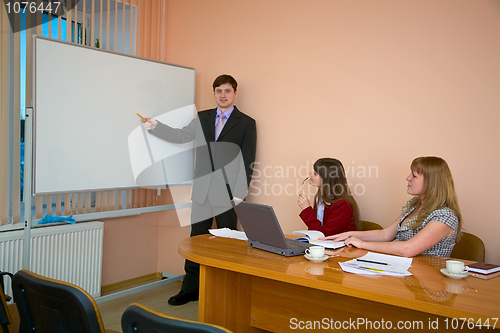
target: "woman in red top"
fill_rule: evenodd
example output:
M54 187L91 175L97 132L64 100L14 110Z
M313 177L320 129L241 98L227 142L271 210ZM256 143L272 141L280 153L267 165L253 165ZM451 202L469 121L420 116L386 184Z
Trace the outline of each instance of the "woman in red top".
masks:
M307 226L309 230L316 230L320 231L326 236L348 231L353 231L358 229L359 217L359 210L356 202L352 196L349 190L343 166L339 160L331 158L321 158L314 163L313 170L310 174L310 184L318 188L315 198L315 203L313 208L304 193L299 194L298 205L302 210L299 215Z

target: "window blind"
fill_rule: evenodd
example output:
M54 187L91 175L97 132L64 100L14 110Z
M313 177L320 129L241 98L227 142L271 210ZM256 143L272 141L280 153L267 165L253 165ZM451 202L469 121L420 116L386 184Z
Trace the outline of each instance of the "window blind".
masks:
M0 225L15 224L24 221L24 210L22 197L23 171L23 126L24 106L31 106L33 62L32 55L32 35L37 35L100 48L111 51L128 54L161 61L165 33L162 20L165 16L166 10L165 0L133 0L127 1L105 0L68 0L66 4L68 9L64 14L58 15L51 12L38 12L34 15L26 15L24 19L21 15L7 13L6 6L1 6L1 28L4 33L0 34L1 74L0 85L0 159ZM130 209L166 204L165 200L157 196L157 190L143 189L74 193L39 196L35 197L32 219L40 219L46 214L61 216ZM38 7L43 0L36 0ZM90 97L82 95L82 99ZM80 79L75 75L74 80Z

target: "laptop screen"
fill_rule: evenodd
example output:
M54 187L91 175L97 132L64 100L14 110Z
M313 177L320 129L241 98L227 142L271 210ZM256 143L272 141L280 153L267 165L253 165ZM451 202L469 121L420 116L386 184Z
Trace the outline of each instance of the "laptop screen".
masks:
M287 247L284 235L272 207L260 204L252 203L243 201L236 205L235 208L237 215L244 230L248 238L248 239L262 243L282 248L287 248Z

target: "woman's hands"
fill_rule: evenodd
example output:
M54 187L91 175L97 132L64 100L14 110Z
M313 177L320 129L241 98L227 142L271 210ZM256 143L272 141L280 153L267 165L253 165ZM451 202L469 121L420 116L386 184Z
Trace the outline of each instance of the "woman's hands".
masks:
M344 241L348 238L351 237L351 232L349 231L347 232L345 232L329 236L320 239L323 240L327 240L340 241Z
M349 247L354 247L362 249L364 241L356 237L352 236L352 232L345 232L338 234L329 236L324 238L321 238L321 240L328 240L326 239L332 240L337 242L344 241L345 245Z
M355 247L361 249L363 249L363 243L365 242L356 237L352 237L352 236L345 239L344 242L348 247Z
M307 198L303 193L299 195L298 199L298 203L299 207L303 210L308 207L311 206L308 198Z

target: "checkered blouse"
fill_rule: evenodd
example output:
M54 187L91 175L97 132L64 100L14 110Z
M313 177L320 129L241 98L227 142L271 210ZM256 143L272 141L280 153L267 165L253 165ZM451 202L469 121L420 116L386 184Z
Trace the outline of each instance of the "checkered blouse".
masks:
M457 216L447 207L433 211L427 217L422 224L422 225L415 229L408 228L412 221L409 221L403 225L401 225L405 218L413 212L416 207L410 210L408 208L411 203L416 198L411 198L403 209L404 213L397 226L396 238L400 241L406 241L410 239L414 236L426 226L429 221L440 221L454 230L453 235L444 237L440 242L431 248L421 253L439 256L449 257L454 247L457 234L458 225L459 221Z

